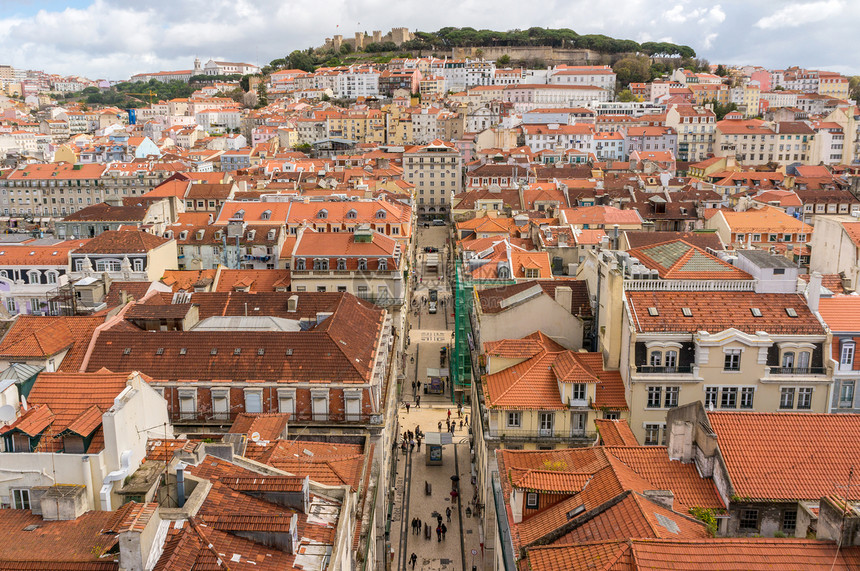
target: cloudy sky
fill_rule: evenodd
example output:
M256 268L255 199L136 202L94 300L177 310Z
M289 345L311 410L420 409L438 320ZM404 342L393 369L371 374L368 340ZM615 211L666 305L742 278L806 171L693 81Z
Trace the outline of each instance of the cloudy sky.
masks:
M860 75L860 33L860 3L856 0L826 0L802 1L760 0L595 0L436 0L432 2L409 0L302 0L150 0L142 3L125 0L0 0L0 63L54 73L84 75L91 78L125 79L137 72L191 68L194 56L264 64L297 49L320 45L326 36L397 27L433 31L445 26L465 26L503 30L536 26L570 28L581 34L598 33L640 41L669 41L692 46L698 54L714 63L759 64L768 67L804 66Z

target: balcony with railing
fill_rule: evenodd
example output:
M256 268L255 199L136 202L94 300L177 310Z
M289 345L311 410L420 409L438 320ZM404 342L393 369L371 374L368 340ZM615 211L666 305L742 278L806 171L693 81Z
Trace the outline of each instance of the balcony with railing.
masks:
M762 381L777 381L781 382L790 381L808 381L812 380L819 381L827 380L828 376L828 372L826 367L795 367L767 366Z
M578 431L574 431L549 428L533 430L528 430L513 428L490 428L488 432L489 438L498 439L501 441L548 441L559 442L563 441L592 442L597 438L597 432Z
M697 381L701 380L699 376L699 367L693 364L666 366L636 365L631 364L629 373L632 380L651 381L660 380L683 381Z
M289 415L289 424L342 424L358 426L367 425L380 425L384 420L381 414L375 415L363 413L330 412L323 414L316 414L309 412L297 412ZM169 412L171 423L176 425L215 426L230 426L241 413L236 411L230 412L192 411L187 412L174 410Z

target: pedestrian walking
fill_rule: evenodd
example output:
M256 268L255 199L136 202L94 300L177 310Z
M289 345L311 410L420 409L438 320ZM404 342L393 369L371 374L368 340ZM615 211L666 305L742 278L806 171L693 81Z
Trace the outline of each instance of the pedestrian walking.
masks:
M416 440L417 444L417 449L420 454L421 442L421 438L419 438Z
M451 423L450 428L450 433L453 435L455 431L455 429L456 423Z
M462 430L464 425L463 421L461 418L459 425L460 423L460 429Z
M443 541L445 539L445 535L447 531L447 527L444 523L442 524L441 525L441 531Z
M449 420L446 420L446 431L450 431L450 426L451 424Z
M438 525L436 529L437 537L437 542L441 542L442 540L442 531L441 524L439 527Z
M422 434L420 430L420 425L416 425L415 429L415 433L416 437L418 437L422 436Z
M458 418L462 417L462 404L458 404L457 408L458 412Z
M413 518L412 523L412 530L413 534L417 534L417 529L419 526L418 518Z
M412 384L413 394L417 393L416 392L416 381L414 380L413 379Z
M469 426L469 420L468 413L465 417L465 422L466 426Z
M409 413L410 405L407 401L405 404L405 406L407 414Z
M418 395L416 397L416 405L415 403L416 408L420 408L420 403L421 397L422 396Z
M417 560L417 555L413 552L410 557L410 561L413 571L415 568L415 567Z
M437 525L442 525L442 515L437 513Z
M447 522L451 522L451 509L450 507L446 507L446 512Z
M439 421L438 424L438 431L441 432L442 422L443 421Z
M449 408L447 411L447 419L450 420L451 416L451 412Z
M415 445L415 440L413 439L414 440L410 440L410 453L414 451Z

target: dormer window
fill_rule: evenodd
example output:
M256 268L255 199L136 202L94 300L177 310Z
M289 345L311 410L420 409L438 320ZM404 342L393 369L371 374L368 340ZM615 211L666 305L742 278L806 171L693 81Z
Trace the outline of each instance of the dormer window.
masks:
M346 259L344 258L339 258L337 261L337 270L341 270L342 271L347 269L346 266Z
M314 258L314 270L329 270L329 260L326 258Z
M272 214L271 210L265 210L261 215L261 220L270 220L271 218L271 214Z
M322 219L327 219L328 215L328 213L326 209L321 209L317 214L317 218Z
M385 219L386 217L386 212L383 210L378 210L375 215L376 218L379 219Z
M234 218L240 219L244 219L245 212L242 208L235 213Z
M186 230L184 230L180 232L180 240L186 240L188 235L188 231Z
M387 260L384 258L382 258L378 260L378 270L381 271L386 271L387 269Z
M250 230L247 234L247 240L251 241L255 239L256 230Z
M295 264L295 269L298 270L302 270L302 271L306 269L305 260L304 258L297 258Z
M203 240L205 232L203 229L201 229L196 232L196 240Z
M217 230L214 234L214 238L217 240L221 240L223 235L223 233L221 230Z
M357 217L357 212L355 209L351 209L347 212L346 217L348 219L356 219Z
M275 239L276 235L276 230L274 229L272 229L268 231L267 236L267 240L271 241Z
M367 259L365 258L359 258L358 263L358 270L361 271L366 271L367 269Z

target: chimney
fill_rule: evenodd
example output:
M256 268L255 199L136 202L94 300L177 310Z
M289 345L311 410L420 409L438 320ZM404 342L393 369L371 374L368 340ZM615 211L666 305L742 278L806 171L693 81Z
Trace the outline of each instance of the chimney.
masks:
M567 311L571 311L572 303L572 289L568 286L558 286L555 290L555 301L560 305Z
M811 312L816 313L818 312L822 281L822 273L816 271L811 274L807 291L807 303Z
M154 567L155 561L148 561L153 556L160 556L161 548L153 549L154 542L164 542L164 537L159 537L158 531L162 520L159 513L159 508L157 504L138 504L132 503L132 507L127 509L133 510L137 517L131 518L134 524L116 531L118 535L119 555L119 567L125 571L145 571Z
M612 246L613 250L618 250L619 246L619 225L614 223L613 227L613 231Z
M643 490L643 496L653 502L669 510L673 510L674 496L672 490Z
M293 295L288 298L288 312L296 312L297 310L298 297L297 295Z

